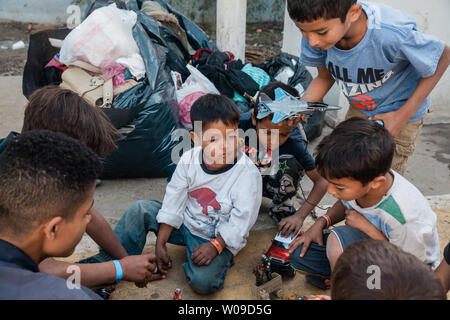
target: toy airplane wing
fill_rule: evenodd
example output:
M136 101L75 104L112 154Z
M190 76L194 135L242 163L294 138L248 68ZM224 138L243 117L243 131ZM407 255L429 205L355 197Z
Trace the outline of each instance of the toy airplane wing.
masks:
M330 106L323 103L307 102L299 100L280 88L275 88L275 100L273 100L264 93L260 93L259 98L259 108L257 118L262 119L273 113L272 123L278 123L289 118L296 117L302 114L311 114L316 110L321 111L338 110L342 107L336 106Z

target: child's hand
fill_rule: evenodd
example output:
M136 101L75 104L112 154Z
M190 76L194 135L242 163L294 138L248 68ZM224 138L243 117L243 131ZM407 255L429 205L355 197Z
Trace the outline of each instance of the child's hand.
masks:
M299 215L295 214L281 220L278 226L278 230L283 235L281 236L286 237L292 234L296 235L302 226L304 221L304 219Z
M291 255L299 246L303 244L302 251L301 249L300 257L303 257L312 242L316 243L323 246L323 230L325 226L324 223L326 223L325 219L318 219L304 234L298 237L291 242L288 248Z
M360 230L364 232L364 231L368 225L371 225L370 221L367 220L363 215L356 211L352 209L345 211L345 224L352 227Z
M217 256L218 252L216 248L210 242L206 242L197 247L192 254L191 259L196 265L201 266L205 266L210 264L213 259Z
M168 255L166 246L157 244L155 248L156 260L159 272L164 275L168 273L168 268L169 270L172 266L172 262L169 255Z
M369 118L369 120L381 120L384 122L384 126L392 135L392 136L396 137L404 126L407 123L408 119L403 119L402 114L396 111L386 113L382 114L377 114Z
M120 260L120 263L123 269L123 280L135 282L137 286L145 286L148 282L165 278L165 276L161 274L154 273L156 267L155 267L154 263L156 260L156 256L153 254L145 254L141 255L128 256Z

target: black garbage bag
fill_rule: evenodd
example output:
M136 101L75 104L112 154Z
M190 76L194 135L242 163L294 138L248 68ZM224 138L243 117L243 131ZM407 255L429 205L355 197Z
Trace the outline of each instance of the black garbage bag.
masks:
M85 17L97 9L115 2L118 8L132 10L137 13L137 22L133 29L133 36L139 48L146 67L146 77L136 86L114 97L113 104L110 109L102 109L110 118L115 126L125 133L118 141L118 149L104 160L104 170L101 178L136 177L170 177L177 166L171 160L172 149L179 141L172 141L171 136L177 125L176 111L177 105L175 90L170 74L170 70L181 71L187 63L188 56L178 46L176 37L171 37L170 30L160 26L156 20L140 12L141 1L137 0L124 1L96 0L86 10ZM207 47L215 50L215 46L201 29L162 1L158 1L179 19L180 25L185 29L190 45L194 48ZM51 51L45 50L46 56L39 58L39 67L34 66L34 71L29 73L37 74L41 77L42 69L59 49L55 49ZM28 86L26 90L29 95L36 89L51 83L48 79L38 80L30 78L34 86ZM52 36L62 40L71 30L67 30L65 34L60 37ZM48 35L44 35L48 43ZM62 80L55 79L58 84ZM38 48L37 53L43 50Z
M308 70L302 65L299 62L298 57L285 53L279 53L281 54L268 58L265 62L261 64L255 66L264 70L273 78L275 78L281 69L286 66L291 68L294 73L294 75L290 77L287 84L293 87L300 83L305 88L309 85L312 80L312 77Z
M299 63L298 57L285 53L281 53L278 55L267 59L266 62L256 66L266 71L271 77L273 81L277 81L274 79L283 67L290 67L294 73L288 80L287 84L293 87L297 86L299 83L306 90L313 78L305 66ZM323 129L324 123L325 112L315 111L312 115L308 117L308 121L304 126L305 132L308 140L311 141L321 135Z
M171 152L177 142L171 140L171 134L177 127L176 113L177 104L175 90L170 74L170 70L167 65L166 55L168 48L164 46L164 40L159 32L159 28L156 21L138 10L134 0L127 3L127 9L134 9L137 14L137 22L133 29L133 36L139 48L146 67L146 78L136 86L114 97L113 108L118 109L134 109L136 116L128 125L130 132L126 133L118 142L118 149L104 160L104 170L101 178L136 177L170 177L177 166L171 161Z
M29 47L27 55L27 61L24 68L22 83L22 90L25 97L27 98L36 90L46 85L53 84L59 84L61 81L61 77L62 71L54 67L44 68L60 49L52 46L50 43L49 38L63 40L71 30L66 28L60 28L62 29L45 30L39 31L30 35L29 42Z
M193 22L180 13L174 9L172 7L162 0L154 0L168 10L168 11L176 16L178 20L181 27L185 30L188 37L188 41L194 50L197 50L201 48L206 48L216 52L217 49L213 41L208 37L206 33ZM141 5L145 0L138 0Z

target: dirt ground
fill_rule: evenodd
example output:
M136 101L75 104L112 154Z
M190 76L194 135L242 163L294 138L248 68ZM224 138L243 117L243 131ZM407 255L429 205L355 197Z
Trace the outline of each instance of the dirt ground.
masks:
M30 33L40 30L58 28L62 25L24 23L9 21L0 21L0 76L9 76L22 75L24 67L26 62L29 38ZM264 23L263 27L258 23L248 23L246 37L247 47L246 51L248 61L256 64L263 62L265 58L278 54L281 50L283 22L275 22L273 23ZM215 26L200 26L214 41L216 33ZM27 46L23 49L13 50L10 48L12 44L20 40L24 41Z
M29 41L29 35L34 32L46 29L53 29L61 27L63 25L55 24L47 24L25 23L10 21L0 21L0 76L9 76L22 75L27 58L28 45ZM11 49L12 44L21 40L25 43L25 48L16 50Z
M23 68L26 62L27 52L27 48L17 50L13 50L9 48L5 49L6 46L20 40L28 42L29 33L28 28L28 24L13 22L0 22L0 45L2 46L0 49L0 76L21 75L23 71Z

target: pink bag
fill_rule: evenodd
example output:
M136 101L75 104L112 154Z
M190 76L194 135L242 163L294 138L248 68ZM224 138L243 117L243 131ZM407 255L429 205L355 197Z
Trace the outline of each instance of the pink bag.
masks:
M187 95L178 103L179 115L181 123L184 127L188 129L192 129L192 123L190 117L190 111L193 104L196 100L205 95L205 93L200 91L198 91Z

